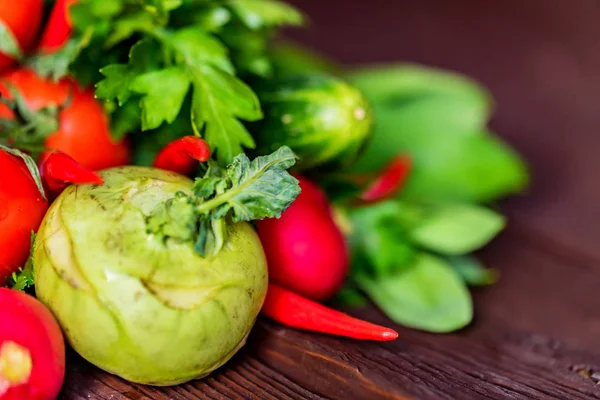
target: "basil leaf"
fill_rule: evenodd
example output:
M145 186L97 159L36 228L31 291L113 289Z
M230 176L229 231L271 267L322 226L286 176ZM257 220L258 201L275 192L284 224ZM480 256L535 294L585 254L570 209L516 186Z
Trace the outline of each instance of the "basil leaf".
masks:
M367 96L372 103L379 104L394 99L408 99L426 96L431 97L439 97L469 99L472 104L481 104L481 120L489 117L492 104L492 98L489 92L475 81L463 75L445 70L414 64L389 64L391 65L372 66L358 69L350 73L347 77L350 82Z
M484 207L472 205L457 205L443 205L437 206L416 226L410 232L411 239L419 246L439 253L451 255L461 255L474 251L487 243L501 231L505 224L505 218L492 210Z
M349 240L353 254L353 259L358 260L358 252L362 253L360 264L364 264L354 270L368 270L371 274L376 276L385 275L414 262L416 251L401 223L402 216L408 212L399 202L389 201L380 204L352 209L348 212L352 225L351 234Z
M460 329L469 324L472 319L473 313L472 301L467 287L447 263L440 259L426 254L420 254L412 266L397 271L390 275L373 278L365 275L358 277L356 281L359 287L366 292L381 310L395 322L410 327L432 332L449 332Z
M16 39L11 30L1 19L0 21L0 52L5 54L8 56L17 60L22 60L23 54L19 44Z
M499 278L499 272L497 269L485 268L476 258L467 256L448 257L447 260L455 271L459 274L466 283L471 286L486 286L491 285L497 282Z
M519 156L499 139L491 135L485 128L491 112L492 103L489 93L474 82L460 75L419 66L402 65L361 70L350 75L350 81L363 91L371 103L377 123L374 128L373 136L362 156L352 169L356 172L371 172L379 169L399 152L410 154L414 164L413 172L400 196L425 201L433 198L441 200L455 200L471 202L487 202L505 195L521 191L528 182L527 169Z
M35 161L28 155L16 149L11 148L0 144L0 151L4 151L14 156L21 158L24 162L44 200L47 199L39 172L38 167Z

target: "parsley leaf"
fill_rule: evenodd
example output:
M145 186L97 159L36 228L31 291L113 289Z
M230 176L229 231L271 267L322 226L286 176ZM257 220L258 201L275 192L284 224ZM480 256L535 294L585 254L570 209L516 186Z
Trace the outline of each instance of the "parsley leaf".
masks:
M286 25L301 25L304 21L304 15L292 6L283 2L275 0L232 0L229 4L232 9L239 17L248 28L255 30L273 26Z
M171 68L150 72L136 77L131 83L129 88L133 91L143 95L142 99L140 103L142 111L142 118L141 125L143 130L152 129L160 126L163 122L172 123L179 113L191 83L182 67L171 67Z

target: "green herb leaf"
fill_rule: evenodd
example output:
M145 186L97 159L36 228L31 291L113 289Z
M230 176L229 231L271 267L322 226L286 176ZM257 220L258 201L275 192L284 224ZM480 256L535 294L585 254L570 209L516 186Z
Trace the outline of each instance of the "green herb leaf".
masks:
M227 8L220 6L213 6L206 8L197 8L193 10L195 22L199 24L205 29L210 32L219 32L231 19L231 12Z
M433 332L449 332L463 328L471 321L473 314L472 301L468 290L463 282L447 263L440 259L426 254L420 254L412 266L397 271L393 274L374 278L364 275L357 278L357 283L384 312L395 322L406 326Z
M191 83L182 67L173 67L159 71L151 72L138 76L130 83L130 90L144 95L140 103L142 111L142 118L141 125L143 130L158 128L163 122L172 123L179 113Z
M232 9L248 28L255 30L274 26L285 25L301 25L304 21L303 15L295 8L290 5L280 1L274 0L233 0L228 3Z
M31 157L24 153L16 149L5 146L0 143L0 150L4 151L17 157L21 158L24 162L44 200L47 200L37 165L35 161Z
M225 170L212 163L203 178L198 178L194 185L194 195L181 194L156 207L147 220L147 230L162 241L172 240L193 242L195 251L202 255L212 255L219 251L225 242L226 234L225 221L239 222L278 217L290 206L300 192L298 181L286 171L296 163L296 156L289 148L283 147L274 153L251 161L243 154L236 156L232 164Z
M505 195L521 191L526 185L528 180L526 167L518 155L499 139L491 135L485 128L493 106L489 93L472 81L460 75L423 67L402 65L395 67L385 67L360 70L350 76L351 82L361 89L371 103L377 123L374 128L373 136L362 156L352 169L356 172L371 172L379 169L396 154L403 152L411 156L414 166L410 179L400 195L405 198L426 201L430 199L475 202L488 202Z
M485 245L503 229L505 224L505 217L487 208L473 205L457 205L443 205L437 206L415 227L410 232L411 239L417 244L422 247L439 253L451 255L460 255L469 253Z
M499 278L499 272L497 269L485 268L476 258L467 256L448 257L447 260L455 271L459 274L466 283L471 286L486 286L491 285L497 282Z
M92 30L88 29L83 34L68 40L66 44L57 51L50 53L38 53L27 60L26 64L39 75L46 78L50 77L53 81L57 81L69 74L69 68L74 61L91 42L92 34Z
M33 260L31 256L30 256L27 261L24 268L19 268L18 272L13 273L8 279L8 286L15 290L24 291L34 286L34 275ZM31 249L30 253L33 254L35 250L35 246L36 234L33 232L31 232L30 240L31 244Z
M255 144L253 138L237 118L241 118L250 121L258 120L263 116L257 96L245 83L221 70L206 65L194 79L195 88L192 103L192 121L196 131L201 132L216 153L217 157L222 163L229 162L237 155L243 152L243 147L254 148Z
M275 72L277 76L287 76L291 75L304 74L308 72L325 73L336 75L341 75L341 68L332 61L319 54L313 50L292 42L284 42L276 45L270 52L269 57L274 67Z
M23 54L19 44L16 39L9 27L0 19L0 52L5 54L14 59L21 60L23 56Z
M14 118L0 119L0 144L8 145L26 151L35 158L45 149L44 145L46 138L58 130L59 126L58 116L63 105L59 106L52 104L37 110L30 109L22 95L10 82L4 82L12 96L12 99L2 98L0 100L13 111Z
M466 76L445 70L413 64L389 64L358 69L352 72L348 76L349 81L360 90L374 103L399 103L403 101L418 99L426 97L432 98L439 97L450 99L461 99L477 106L481 113L479 120L487 120L491 114L492 102L491 94L479 84Z
M116 98L119 105L123 105L129 98L131 94L130 85L132 78L128 65L124 64L110 64L100 70L100 71L104 77L106 78L96 84L96 96L101 99L109 99Z
M359 252L363 253L359 270L369 270L372 275L376 276L387 275L398 269L413 264L416 251L407 234L406 228L401 223L402 216L410 211L399 202L388 201L376 205L361 207L349 210L348 214L352 223L352 228L349 240L353 253L353 258L357 259Z
M238 155L227 169L228 188L224 193L202 203L197 207L196 212L203 214L213 213L213 218L224 218L230 211L233 222L257 220L267 218L278 218L285 209L293 202L300 192L298 181L286 171L296 163L296 156L289 148L284 146L270 155L258 157L251 162L245 154ZM215 195L219 182L215 182L213 177L198 179L195 185L196 192L201 194L203 198L207 198L206 193L202 187L207 184L215 188Z

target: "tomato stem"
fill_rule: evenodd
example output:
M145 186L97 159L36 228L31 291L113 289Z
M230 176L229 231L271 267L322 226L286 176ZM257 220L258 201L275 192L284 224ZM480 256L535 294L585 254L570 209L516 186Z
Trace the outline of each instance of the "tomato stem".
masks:
M364 321L324 306L316 302L305 298L279 286L271 283L269 287L266 299L261 312L268 317L289 327L364 340L388 341L398 338L398 333L391 329Z
M211 149L206 141L196 136L185 136L170 143L161 150L154 161L154 167L186 175L192 173L198 162L207 162L211 155Z
M2 343L0 347L0 396L6 392L10 387L20 385L25 383L30 379L32 368L32 360L31 355L28 349L10 340Z

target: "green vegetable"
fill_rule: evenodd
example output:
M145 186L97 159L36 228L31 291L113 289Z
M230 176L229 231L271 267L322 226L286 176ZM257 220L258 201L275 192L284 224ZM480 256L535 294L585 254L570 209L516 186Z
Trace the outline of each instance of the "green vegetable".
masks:
M38 232L37 245L33 255L37 297L50 308L60 323L71 346L86 359L103 369L133 382L156 385L173 385L204 376L225 363L242 346L261 308L268 285L266 260L257 234L247 222L235 222L278 215L289 206L299 191L298 183L284 170L296 160L288 148L251 162L241 154L226 171L213 164L204 177L194 182L177 174L146 167L121 167L102 171L103 186L72 186L66 189L52 205Z
M394 321L412 327L435 332L446 332L459 329L469 323L472 316L471 300L465 284L477 286L493 283L496 278L495 270L485 270L474 258L463 256L452 256L442 259L439 254L455 255L468 253L478 249L494 237L504 226L504 218L490 209L474 205L448 204L428 205L396 200L389 200L378 204L351 208L346 210L352 226L349 242L351 246L353 259L350 283L359 287Z
M504 228L504 217L497 213L487 208L471 205L453 205L437 206L420 221L410 232L410 236L413 242L422 247L442 254L457 255L467 254L485 245Z
M264 119L250 126L258 145L257 152L261 154L269 152L283 145L289 146L300 157L298 168L303 169L318 167L325 169L338 168L350 165L359 154L370 135L371 121L370 109L360 92L337 78L318 74L287 77L270 81L258 89L261 103L265 113Z
M238 76L247 72L267 76L271 68L267 53L267 42L273 30L283 25L300 25L303 20L302 15L290 5L274 0L235 0L227 2L158 1L150 0L131 1L123 0L80 0L70 9L74 27L73 38L58 55L42 56L34 62L40 72L57 78L69 72L81 82L96 84L98 98L108 102L114 115L120 107L127 107L129 102L138 103L141 110L135 118L129 114L127 118L139 122L121 121L119 125L131 128L138 126L145 131L156 129L181 117L189 119L193 130L208 141L221 165L227 164L246 149L255 147L255 142L241 121L255 121L263 117L256 93ZM187 98L192 99L189 112L183 105Z
M352 168L354 172L371 172L377 170L398 153L407 153L413 160L413 173L401 195L406 198L427 201L489 202L505 195L520 192L528 182L526 167L518 155L499 139L491 135L486 126L492 106L489 94L473 82L459 75L422 67L400 65L395 67L364 69L350 75L350 82L364 92L371 104L376 122L372 138L361 157Z
M447 260L455 271L459 274L466 283L471 286L487 286L496 283L499 278L499 271L491 268L485 268L475 257L463 256L449 257Z
M386 275L375 278L363 275L357 283L383 311L394 321L401 324L433 332L448 332L459 329L465 326L471 321L473 313L471 298L465 284L453 270L450 266L440 259L429 255L421 254L415 260L414 264L406 268L401 269L390 275Z
M276 45L270 52L270 56L275 72L276 76L281 77L286 76L290 76L312 72L317 73L326 73L334 75L340 75L342 69L330 61L314 51L292 42L283 42Z

